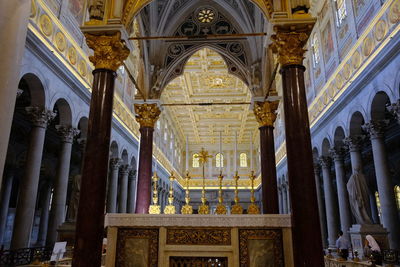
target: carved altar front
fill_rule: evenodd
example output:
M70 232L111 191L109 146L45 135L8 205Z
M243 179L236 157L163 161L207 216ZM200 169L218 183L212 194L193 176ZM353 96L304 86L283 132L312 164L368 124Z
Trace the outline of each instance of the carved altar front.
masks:
M220 260L221 266L227 266L231 267L242 266L250 267L254 266L289 267L293 266L291 235L291 222L290 215L159 215L137 214L107 214L105 223L108 230L108 240L106 262L107 267L119 266L152 267L177 266L176 262Z

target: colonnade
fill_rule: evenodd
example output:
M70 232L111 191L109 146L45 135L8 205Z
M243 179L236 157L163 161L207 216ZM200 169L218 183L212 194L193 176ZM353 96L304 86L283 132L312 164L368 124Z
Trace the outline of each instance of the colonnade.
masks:
M323 198L321 190L318 191L318 201L321 218L321 224L327 228L327 238L322 231L322 238L328 241L329 247L334 247L337 234L340 229L348 236L348 232L354 221L350 209L348 192L346 186L345 164L344 159L346 150L349 154L352 173L356 170L362 173L363 167L362 145L371 145L377 186L377 191L379 195L381 211L380 218L381 224L386 228L389 233L389 244L391 249L400 249L400 220L395 197L394 186L389 169L384 137L385 129L388 123L388 120L372 120L360 126L368 136L354 134L346 137L339 141L345 145L342 147L332 147L329 151L329 155L320 156L315 164L316 188L320 188L320 179L322 175L323 187ZM374 193L371 189L370 196L371 209L370 212L372 220L370 223L379 223L378 214ZM391 110L394 116L399 117L399 102L393 104ZM334 175L331 167L332 163L334 166ZM336 184L331 183L335 177ZM336 187L337 195L335 194L334 186ZM326 211L326 217L324 214L324 207ZM324 199L325 205L322 204Z
M279 213L282 214L290 214L290 206L289 189L289 185L288 180L284 177L286 176L280 176L282 177L278 178L278 189L279 209Z

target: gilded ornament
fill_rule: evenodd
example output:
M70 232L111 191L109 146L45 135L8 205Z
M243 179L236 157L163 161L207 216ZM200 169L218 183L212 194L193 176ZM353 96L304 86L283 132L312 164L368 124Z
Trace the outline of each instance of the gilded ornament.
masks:
M37 8L35 0L31 0L31 7L30 18L34 18L36 16L37 12Z
M84 60L80 60L79 64L78 65L78 70L80 74L84 77L87 75L87 66L85 61Z
M152 104L149 104L145 103L143 104L134 104L135 113L135 117L137 121L140 125L140 127L148 127L153 128L161 113L161 111L157 105L156 103Z
M189 172L186 173L185 181L186 185L185 198L185 204L181 209L181 214L193 214L193 208L190 204L190 193L189 189L190 184L189 182L191 177L189 176Z
M202 214L205 215L210 213L209 208L209 206L205 204L201 204L199 207L198 212L198 214Z
M374 31L374 36L377 41L381 41L386 36L387 30L387 24L385 20L381 19L376 23Z
M175 179L173 172L171 172L171 174L169 178L170 184L169 194L168 201L169 204L164 208L164 214L175 214L176 212L175 206L173 205L174 197L173 192L174 194L173 187L173 183Z
M50 36L53 32L53 26L51 20L48 15L45 14L41 16L39 21L40 27L42 31L46 36Z
M308 39L309 35L304 32L279 32L271 37L273 41L272 48L277 52L278 56L278 61L282 66L293 65L302 65L303 60L305 51L304 47Z
M67 41L66 43L65 35L61 32L57 32L54 38L55 39L55 43L57 48L60 52L64 52L67 46Z
M155 171L152 178L153 184L153 190L152 205L149 206L149 214L159 214L161 213L161 209L159 204L158 206L158 188L157 183L158 185L158 179L159 179L156 172Z
M122 33L118 32L113 35L97 35L85 33L86 40L88 47L94 50L94 55L89 57L89 59L94 65L96 69L106 69L110 70L115 71L123 64L123 62L128 56L130 52L125 43L121 38L121 34Z
M350 77L352 73L351 72L352 69L351 68L349 63L348 63L344 65L343 70L343 75L346 81L347 80L350 78Z
M352 65L354 69L358 69L360 67L361 63L361 56L359 52L360 51L355 51L352 57L351 62L352 60Z
M363 45L362 49L364 56L369 56L371 54L373 47L373 41L370 37L366 37L364 41L363 40Z
M232 207L231 212L233 214L241 214L243 213L243 209L241 205L239 204L238 187L238 181L240 177L238 175L238 171L236 171L235 174L234 178L235 182L235 197L234 199L235 203Z
M190 228L186 229L178 228L167 228L167 234L166 243L169 245L231 245L231 229L227 228L206 228L194 229Z
M220 214L226 214L227 212L227 210L224 204L223 203L222 185L222 183L223 177L222 172L222 170L218 178L219 182L219 198L218 196L219 203L216 208L216 214L222 215Z
M279 101L266 101L264 102L255 102L254 109L254 113L258 122L259 122L260 126L268 126L273 127L273 125L275 121L277 116L276 113L279 103Z
M390 23L395 24L399 22L400 20L400 1L394 1L394 2L390 8L389 15L389 19Z
M248 214L260 214L260 208L255 204L254 187L254 182L255 178L254 171L251 171L251 173L249 177L251 182L251 195L250 199L251 203L248 208L247 211Z
M74 47L70 47L68 50L68 58L71 64L74 65L76 64L77 60L77 53L75 48Z

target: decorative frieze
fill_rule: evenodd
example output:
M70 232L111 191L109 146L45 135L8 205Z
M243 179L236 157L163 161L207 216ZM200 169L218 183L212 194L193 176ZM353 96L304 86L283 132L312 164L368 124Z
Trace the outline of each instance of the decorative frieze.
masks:
M231 245L231 230L228 228L167 228L167 239L166 241L167 245Z

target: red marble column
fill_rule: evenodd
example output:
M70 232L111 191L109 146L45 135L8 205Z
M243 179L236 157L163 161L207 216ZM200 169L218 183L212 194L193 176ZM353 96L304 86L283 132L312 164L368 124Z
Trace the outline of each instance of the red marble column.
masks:
M150 127L141 127L140 130L141 135L140 138L139 164L138 169L138 178L136 206L135 213L139 213L144 214L148 213L148 211L151 201L151 188L152 166L152 155L153 135L154 129Z
M135 104L136 119L140 125L140 131L141 135L140 139L139 158L138 175L137 196L135 213L145 214L149 212L149 208L151 199L151 189L152 167L152 153L153 139L154 125L158 118L161 112L157 105L158 104L149 104L145 103L143 104Z
M273 124L276 119L276 115L275 113L279 103L278 101L268 102L256 102L254 110L257 119L261 126L259 129L260 131L260 146L261 162L262 194L263 214L279 214L279 204L277 184L274 137L273 130L274 129Z
M100 36L85 34L88 46L95 51L94 56L89 59L96 65L93 74L94 78L92 91L88 127L86 149L84 156L81 185L79 205L76 224L75 245L72 266L77 267L101 266L102 241L104 234L104 225L105 203L110 141L113 105L114 83L116 76L116 69L129 54L129 50L125 47L121 41L119 32L113 36Z
M315 182L313 166L313 160L307 104L305 91L304 76L305 67L301 65L304 52L303 47L309 36L304 32L295 32L292 28L290 32L278 32L273 38L277 47L279 60L282 66L281 72L283 87L283 97L285 120L287 157L289 188L292 211L292 233L294 260L297 267L324 266L322 251L322 244Z

